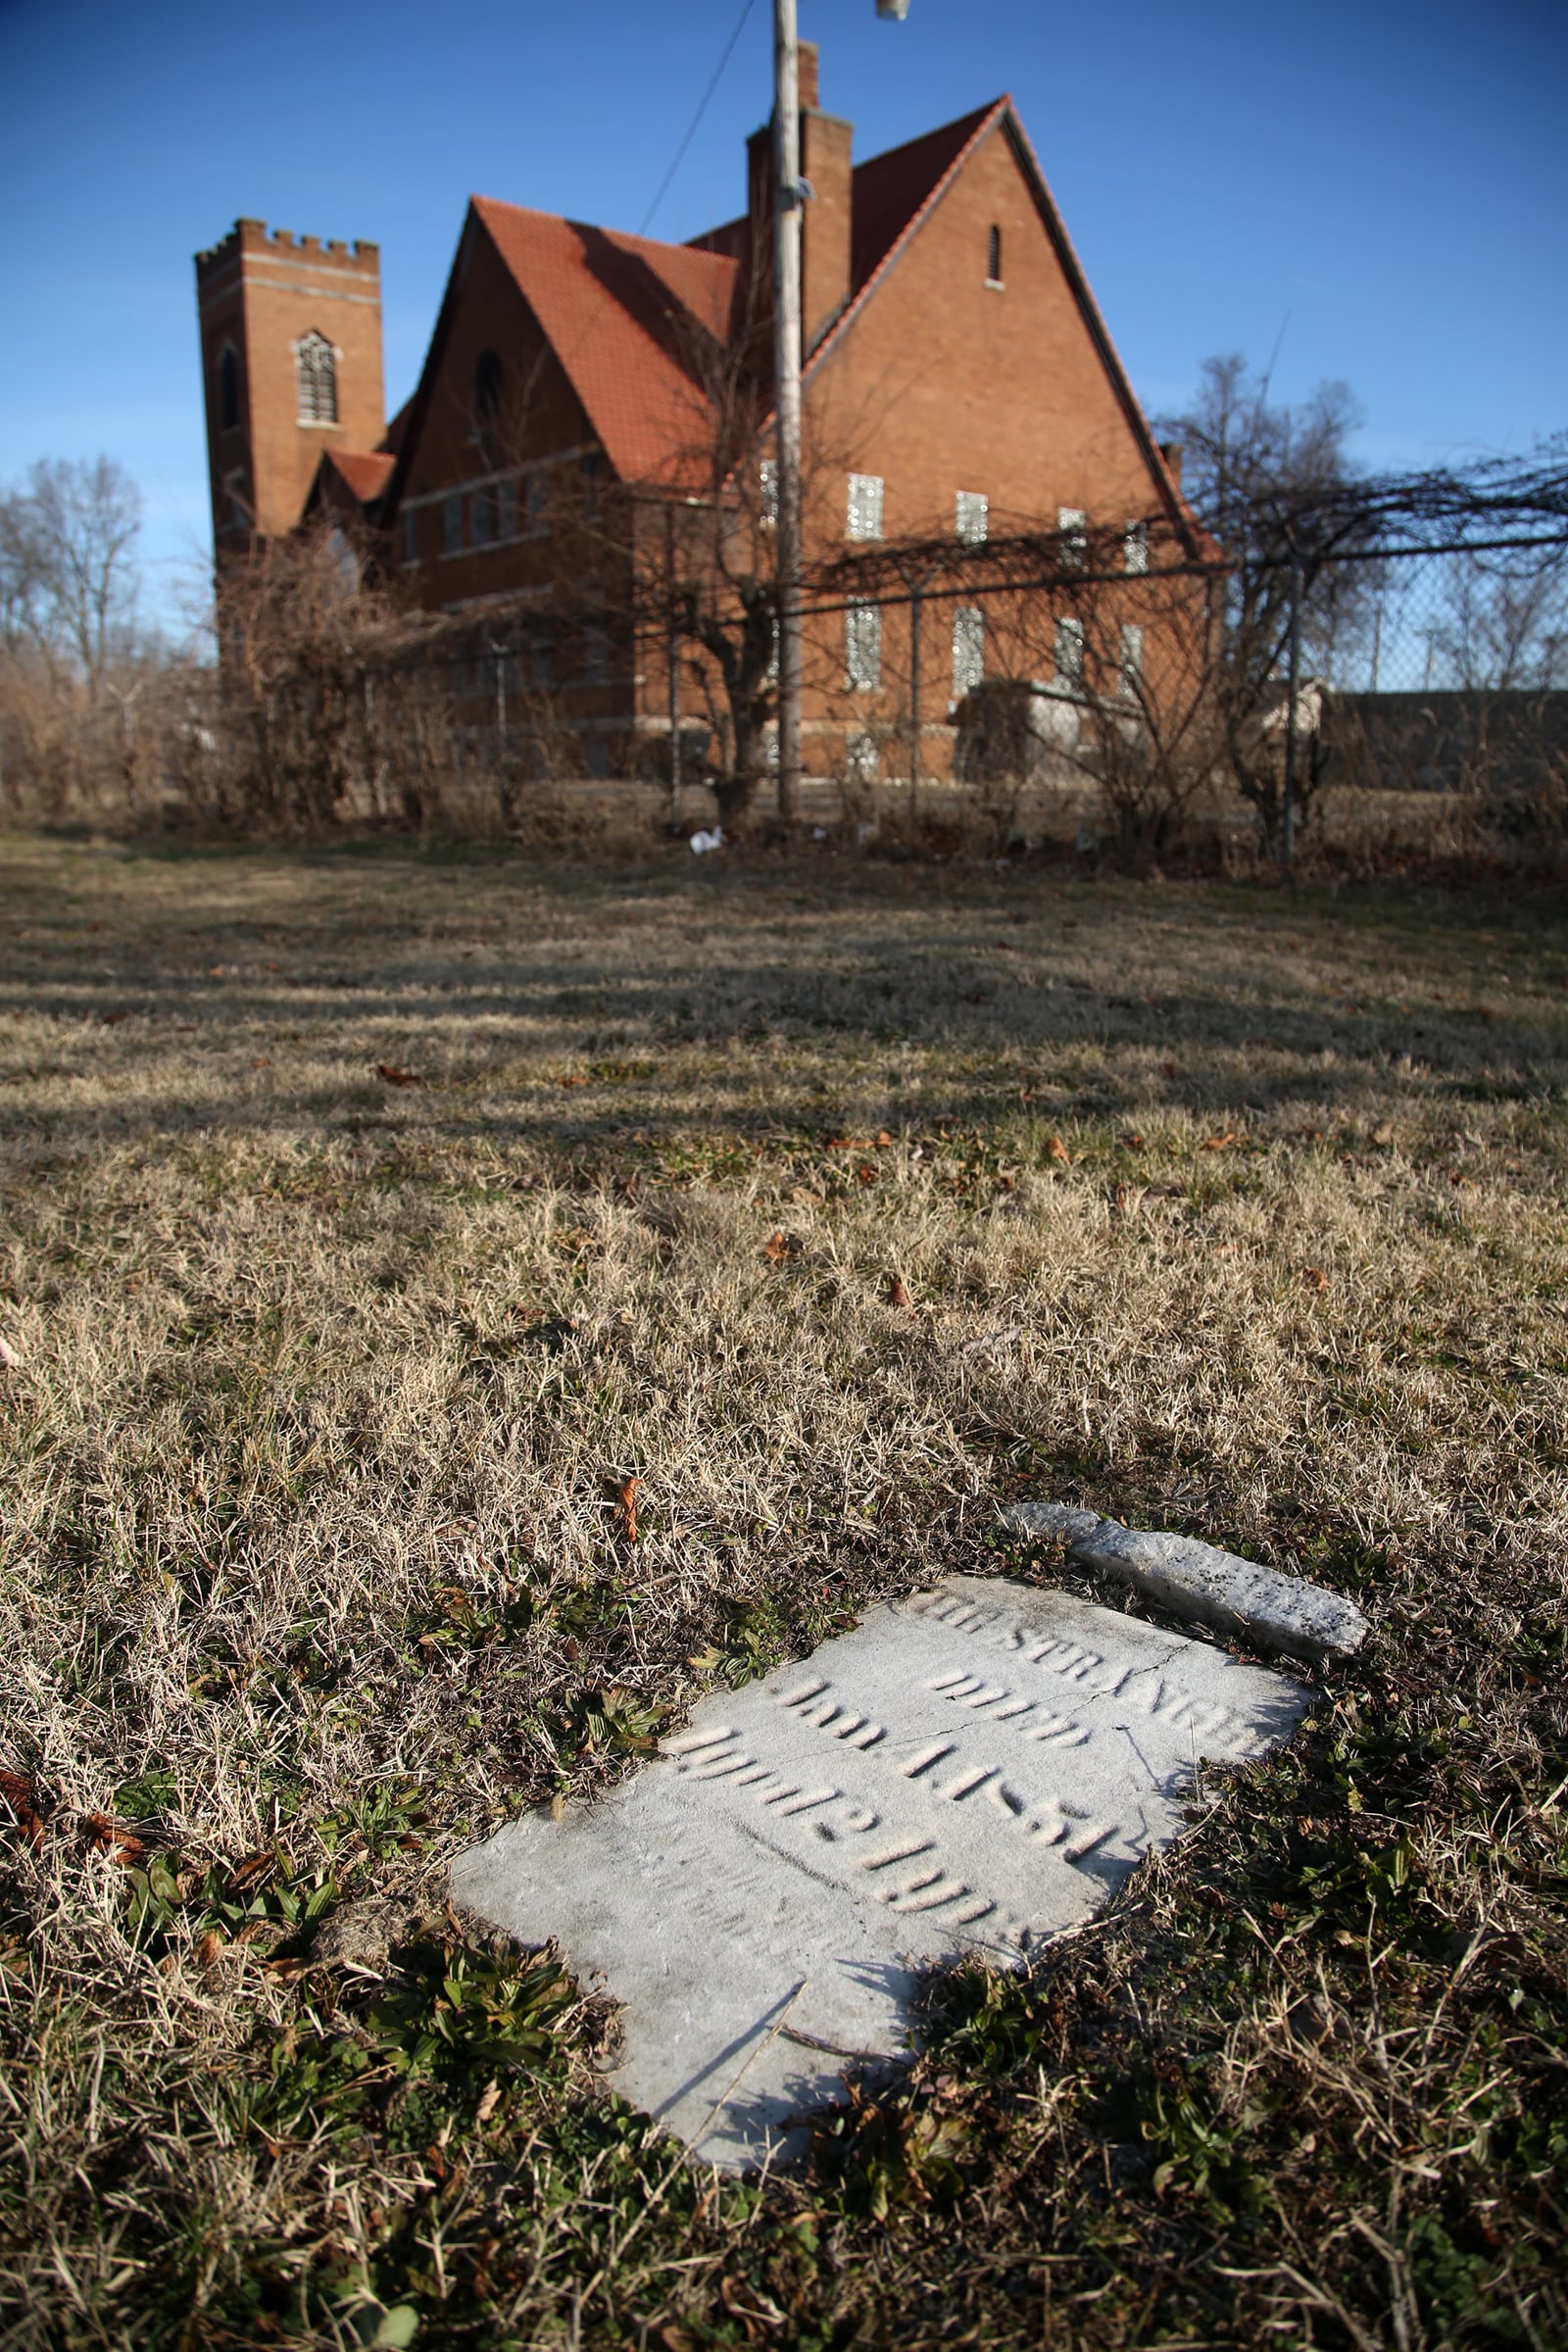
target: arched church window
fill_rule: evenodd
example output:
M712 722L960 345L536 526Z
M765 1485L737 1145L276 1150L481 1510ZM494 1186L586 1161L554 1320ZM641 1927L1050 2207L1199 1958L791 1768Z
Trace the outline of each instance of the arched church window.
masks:
M474 408L479 423L492 423L500 410L504 386L504 369L500 355L493 349L486 349L480 355L475 368L474 384Z
M338 422L338 412L334 349L330 342L317 330L311 330L295 344L298 418L302 424L329 424Z
M220 355L219 373L220 429L226 432L237 428L239 421L239 394L237 358L233 346L225 344Z

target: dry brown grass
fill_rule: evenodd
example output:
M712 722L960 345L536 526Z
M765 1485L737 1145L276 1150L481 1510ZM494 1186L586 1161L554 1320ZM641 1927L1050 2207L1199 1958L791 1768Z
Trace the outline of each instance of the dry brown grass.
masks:
M1561 2344L1565 2095L1565 1006L1568 924L1549 904L1308 895L652 855L612 875L496 859L128 852L11 840L0 1007L6 1178L1 1265L4 1656L0 2292L13 2346L398 2342L644 2344ZM443 1907L447 1856L509 1810L616 1772L717 1673L739 1678L937 1570L994 1564L998 1500L1025 1492L1075 1498L1309 1568L1370 1608L1375 1642L1284 1757L1246 1773L1093 1932L1049 1950L1027 1984L966 1974L933 1987L931 2055L897 2105L855 2104L824 2128L810 2176L755 2189L692 2176L609 2088L607 2004L465 1930ZM641 1478L635 1548L615 1503Z

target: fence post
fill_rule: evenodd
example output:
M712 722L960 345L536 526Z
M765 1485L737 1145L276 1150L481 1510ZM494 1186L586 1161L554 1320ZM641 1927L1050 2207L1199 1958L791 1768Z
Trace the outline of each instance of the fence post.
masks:
M1293 546L1290 570L1290 609L1284 785L1279 860L1287 876L1292 868L1296 823L1296 778L1299 669L1302 570L1299 555Z
M921 588L912 592L910 608L910 734L909 802L911 820L917 820L919 809L921 740L921 625L923 597Z
M680 641L676 604L674 509L666 504L666 564L669 601L667 634L667 699L670 744L670 805L669 823L671 832L678 832L681 818L681 788L682 772L680 729L679 655Z

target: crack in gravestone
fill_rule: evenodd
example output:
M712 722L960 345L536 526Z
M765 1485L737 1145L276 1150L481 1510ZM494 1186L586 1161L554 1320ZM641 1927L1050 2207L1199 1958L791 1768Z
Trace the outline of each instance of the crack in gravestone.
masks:
M1251 1760L1287 1739L1310 1702L1309 1690L1289 1677L1068 1594L999 1580L954 1576L933 1592L872 1607L858 1628L739 1692L711 1692L651 1763L597 1802L524 1817L456 1861L452 1887L458 1901L531 1946L555 1938L579 1976L599 1974L623 2004L624 2044L614 2087L683 2138L702 2161L737 2170L799 2152L809 2113L840 2095L846 2066L885 2073L908 2062L914 1993L923 1971L972 1953L1015 1966L1042 1940L1092 1916L1148 1854L1177 1834L1200 1759Z

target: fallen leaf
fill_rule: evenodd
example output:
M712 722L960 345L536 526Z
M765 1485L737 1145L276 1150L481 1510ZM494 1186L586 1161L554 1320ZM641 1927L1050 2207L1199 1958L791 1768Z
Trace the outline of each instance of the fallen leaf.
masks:
M588 1086L591 1082L588 1076L579 1074L567 1074L561 1077L558 1083L564 1089L580 1088Z
M890 1148L893 1141L891 1134L885 1129L881 1129L875 1139L875 1146L879 1149Z
M764 1255L768 1261L776 1264L790 1260L797 1254L798 1245L793 1238L777 1230L764 1246Z
M90 1850L106 1852L124 1866L130 1867L142 1860L147 1852L145 1841L132 1833L122 1828L109 1815L94 1813L86 1816L87 1840Z
M16 1829L35 1852L41 1845L44 1828L43 1808L34 1783L29 1777L7 1770L0 1770L0 1800L10 1812Z
M627 1477L618 1487L617 1511L620 1518L623 1536L628 1544L634 1544L638 1539L637 1494L642 1481L634 1474Z
M1395 1131L1391 1122L1385 1120L1377 1124L1371 1131L1370 1140L1375 1147L1386 1148L1393 1145L1395 1138Z
M1146 1187L1118 1183L1114 1189L1113 1203L1115 1211L1124 1218L1134 1218L1140 1213L1145 1197Z
M1220 1151L1228 1148L1239 1140L1238 1131L1228 1130L1206 1138L1200 1148L1206 1151Z
M1059 1135L1054 1133L1046 1138L1044 1149L1049 1159L1063 1165L1071 1165L1071 1155Z
M213 1967L223 1947L223 1938L214 1930L209 1930L200 1938L195 1948L194 1957L198 1965L205 1969Z
M1161 1064L1162 1074L1168 1079L1174 1080L1181 1075L1180 1064L1174 1060L1168 1059Z
M1146 1148L1146 1138L1140 1133L1130 1133L1122 1138L1123 1147L1134 1150L1142 1150Z
M397 1087L422 1086L428 1083L421 1075L407 1067L385 1063L375 1063L375 1074L387 1084Z
M907 1310L912 1307L912 1298L902 1276L895 1275L890 1278L887 1293L887 1301L894 1308Z
M481 2126L491 2118L500 2102L501 2088L498 2081L492 2079L481 2094L475 2110L475 2122Z
M253 1057L250 1064L253 1069L262 1069L271 1066L270 1057Z
M873 1186L877 1181L877 1172L873 1165L863 1163L856 1169L857 1181L863 1186Z
M1328 1277L1322 1269L1314 1266L1309 1266L1302 1269L1302 1279L1307 1287L1319 1293L1325 1292L1328 1287Z
M106 1013L101 1016L101 1024L107 1026L118 1025L125 1021L129 1016L128 1012L123 1009Z
M277 1856L271 1848L256 1851L234 1864L228 1876L226 1891L232 1894L252 1886L274 1862Z

